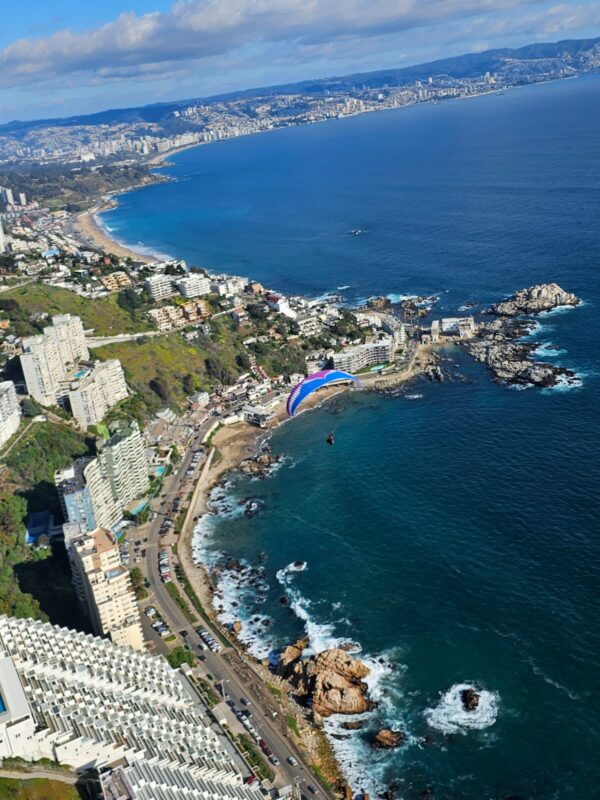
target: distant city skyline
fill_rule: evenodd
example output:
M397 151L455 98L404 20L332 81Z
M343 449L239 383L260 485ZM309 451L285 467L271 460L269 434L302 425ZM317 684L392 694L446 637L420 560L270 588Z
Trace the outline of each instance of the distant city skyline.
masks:
M0 121L86 113L104 109L200 96L284 82L391 67L399 67L453 55L499 47L516 47L532 42L596 36L600 34L600 2L551 3L520 0L348 0L342 5L326 0L184 0L107 0L83 5L75 0L51 0L40 7L38 0L23 0L3 10L3 25L0 34Z

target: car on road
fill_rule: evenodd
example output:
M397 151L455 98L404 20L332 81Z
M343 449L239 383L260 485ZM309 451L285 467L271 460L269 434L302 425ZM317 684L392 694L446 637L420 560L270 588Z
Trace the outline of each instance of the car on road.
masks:
M319 790L318 789L318 788L311 784L307 784L307 789L313 794L317 794Z
M273 755L270 756L270 761L276 766L280 765L280 761L277 756L273 754Z
M298 765L298 761L292 756L288 756L287 761L291 766L296 766Z
M204 662L206 661L206 656L202 654L199 654L197 657L199 661Z
M186 629L179 631L179 633L183 638L187 638L189 635L189 633Z
M244 697L240 697L240 701L243 705L250 706L251 704L250 700Z

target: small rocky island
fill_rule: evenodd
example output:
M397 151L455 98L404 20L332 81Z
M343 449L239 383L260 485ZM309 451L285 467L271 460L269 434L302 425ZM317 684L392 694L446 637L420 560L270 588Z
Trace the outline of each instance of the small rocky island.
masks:
M368 696L368 687L364 679L370 674L369 667L342 648L333 648L315 655L304 657L304 652L308 646L308 639L301 639L294 644L285 648L279 656L278 673L291 684L299 702L312 708L313 714L322 717L328 717L333 714L359 714L372 709L374 705Z
M564 290L556 283L535 285L531 287L522 289L500 302L491 306L488 312L495 315L513 317L523 315L534 315L552 310L562 306L577 306L581 300L575 295Z
M522 289L488 309L486 314L493 315L495 319L479 322L477 335L464 343L467 351L476 359L484 363L500 383L549 387L559 384L571 384L579 382L574 370L549 363L535 360L532 356L538 344L522 340L534 330L535 322L526 318L564 306L574 306L580 304L580 299L554 283L548 283Z

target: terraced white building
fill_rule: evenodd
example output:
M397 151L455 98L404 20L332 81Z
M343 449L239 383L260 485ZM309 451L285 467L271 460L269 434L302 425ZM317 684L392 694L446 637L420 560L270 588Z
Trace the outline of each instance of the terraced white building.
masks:
M164 659L116 646L107 640L31 620L0 616L0 757L19 757L29 760L51 758L76 769L95 768L101 770L105 797L122 800L220 800L261 800L260 792L244 785L241 772L230 743L213 730L203 708L183 673L171 669Z

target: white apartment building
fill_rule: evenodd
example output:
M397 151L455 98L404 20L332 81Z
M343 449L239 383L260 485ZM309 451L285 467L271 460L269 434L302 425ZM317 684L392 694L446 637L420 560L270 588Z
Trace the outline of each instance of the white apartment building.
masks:
M6 242L5 235L1 219L0 221L0 254L4 254L6 250Z
M69 551L74 586L80 602L91 623L95 634L101 636L109 637L115 644L142 651L144 650L144 642L139 611L131 583L129 572L121 563L118 545L113 534L104 528L98 528L72 541Z
M111 428L111 438L100 444L97 457L103 472L110 483L113 493L122 508L146 493L149 488L149 466L145 444L137 422L132 421Z
M146 279L145 283L145 287L151 294L154 300L161 300L171 296L175 293L172 277L162 274L157 274Z
M79 361L89 360L89 353L85 339L84 330L80 318L66 314L52 317L53 325L45 328L42 335L24 338L21 361L28 393L44 406L52 406L58 402L62 390L61 383L65 380L70 369Z
M186 298L192 298L210 293L210 280L200 273L196 272L178 280L176 286L181 295Z
M341 352L333 354L332 359L334 368L349 372L356 372L367 367L389 362L393 359L396 349L396 343L393 337L387 337L382 339L357 346Z
M71 525L80 525L86 532L99 527L114 529L122 522L122 506L114 495L110 481L96 458L85 457L76 460L70 467L57 471L54 477L65 522Z
M4 445L19 428L21 417L21 411L14 384L12 381L0 382L0 448Z
M73 415L79 426L84 429L100 422L104 419L108 411L128 396L127 388L123 371L119 360L112 359L104 362L96 362L92 371L88 372L78 381L72 385L68 395Z
M211 727L211 723L183 673L170 668L165 659L114 645L110 641L32 620L0 616L0 697L4 698L0 713L0 757L18 757L28 760L49 758L78 769L101 768L104 797L135 800L262 800L258 790L245 786L228 741Z

